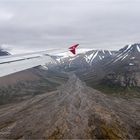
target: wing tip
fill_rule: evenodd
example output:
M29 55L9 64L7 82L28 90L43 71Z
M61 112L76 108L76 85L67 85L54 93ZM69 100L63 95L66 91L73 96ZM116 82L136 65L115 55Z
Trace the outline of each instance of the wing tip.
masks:
M73 53L74 54L76 54L76 48L80 45L78 44L74 45L69 48L69 51Z

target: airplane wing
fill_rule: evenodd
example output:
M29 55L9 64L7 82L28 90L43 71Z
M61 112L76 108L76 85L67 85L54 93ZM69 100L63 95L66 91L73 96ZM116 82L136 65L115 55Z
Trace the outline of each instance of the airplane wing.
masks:
M33 53L19 54L15 55L1 56L0 59L0 77L1 77L15 73L21 71L32 68L38 66L44 65L48 63L53 61L52 56L51 58L50 54L57 50L48 50L46 51L37 52ZM77 44L69 48L69 51L70 51L74 54L77 52L75 51L76 47L80 44ZM64 52L68 51L63 49L63 52L66 51ZM62 51L62 50L58 50L61 51Z

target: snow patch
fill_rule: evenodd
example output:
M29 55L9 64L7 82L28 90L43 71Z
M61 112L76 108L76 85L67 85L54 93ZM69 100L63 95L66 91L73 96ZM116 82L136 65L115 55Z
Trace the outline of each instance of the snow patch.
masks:
M121 61L125 59L128 55L127 53L121 60Z
M137 44L137 49L139 53L140 51L140 49L138 45Z
M133 63L129 63L130 66L135 65Z
M111 51L108 51L110 55L112 55Z
M103 57L99 56L100 60L102 60L102 58Z
M96 51L93 56L91 61L93 61L97 55L98 53L98 51Z
M136 58L134 57L132 57L129 59L133 60Z
M102 51L105 55L105 51L103 50Z

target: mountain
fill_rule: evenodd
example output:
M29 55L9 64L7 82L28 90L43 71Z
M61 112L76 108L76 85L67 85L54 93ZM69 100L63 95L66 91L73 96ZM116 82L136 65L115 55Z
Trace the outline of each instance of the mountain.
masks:
M140 44L135 44L131 45L128 45L118 51L116 55L112 58L111 58L109 62L108 62L104 65L104 69L106 69L107 73L106 79L111 82L117 84L121 85L122 86L130 87L137 86L139 87L140 85Z
M88 49L84 50L84 49L79 50L78 54L73 56L71 56L67 53L62 53L57 56L51 56L54 60L54 61L41 68L40 71L42 70L46 71L47 69L51 71L63 73L73 71L84 81L89 85L93 87L98 84L105 85L113 87L115 86L118 87L140 87L140 58L140 44L131 44L133 45L128 45L121 49L117 51L101 50L94 50Z
M140 88L140 44L134 44L132 45L128 45L118 51L116 51L113 55L107 56L105 58L93 65L88 69L80 73L78 71L77 73L82 80L83 80L89 85L93 87L99 86L100 84L100 88L103 88L105 86L113 88L113 91L115 91L115 89L123 88L134 87L138 88L138 92L140 91L139 86Z
M140 125L139 121L140 111L139 113L140 100L134 98L130 100L117 98L105 95L99 91L93 89L88 87L79 79L73 73L69 73L69 80L55 91L51 92L46 92L45 94L39 95L25 101L8 105L1 107L0 114L0 131L2 135L0 135L0 139L140 139L140 135L139 131Z
M55 70L64 71L66 72L73 71L80 77L80 79L84 81L89 85L93 87L97 87L94 85L99 85L104 86L106 85L110 87L117 87L115 88L121 87L125 88L132 87L140 87L140 44L136 44L128 45L117 51L99 50L91 50L80 53L75 56L61 57L61 56L54 58L56 60L57 66L54 67Z
M33 68L19 72L7 76L1 77L0 78L0 105L15 102L19 102L23 100L31 98L39 94L43 94L43 93L51 91L56 90L57 87L61 85L67 81L68 77L65 73L55 71L47 70L41 67L35 67L37 68Z
M126 63L130 63L127 65L134 66L132 65L136 65L138 64L139 66L140 54L140 44L135 44L131 45L128 45L118 51L114 57L113 57L109 63L110 64L114 64L114 65L118 63L124 63L122 64Z
M0 56L10 55L11 54L6 51L4 51L1 47L0 49Z
M104 58L109 57L115 54L115 51L101 50L89 50L91 51L86 51L82 53L80 53L75 56L62 57L58 57L56 58L58 66L63 70L64 70L64 69L69 71L70 70L81 70L81 69L83 70L88 68L94 65L100 61L102 61Z

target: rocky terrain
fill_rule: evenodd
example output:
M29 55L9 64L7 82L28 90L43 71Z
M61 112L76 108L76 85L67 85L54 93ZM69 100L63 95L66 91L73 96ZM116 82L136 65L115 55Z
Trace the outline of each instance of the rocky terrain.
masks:
M115 58L110 59L110 61L104 65L104 69L106 66L106 69L108 72L105 78L106 80L106 82L110 82L110 83L125 87L140 87L140 44L135 44L133 45L129 45L119 50L119 52L113 57Z
M69 139L73 138L77 139L140 139L140 99L133 98L128 100L120 98L116 98L111 96L105 95L98 91L88 87L82 82L73 74L71 73L68 82L57 88L57 90L52 92L48 92L44 94L35 96L35 97L19 103L15 103L7 105L0 106L0 138L3 139L38 139Z
M48 71L45 70L39 67L38 68L34 68L23 71L10 75L3 77L0 78L0 105L9 103L14 102L20 102L20 101L34 97L36 95L51 91L56 90L56 88L67 81L68 77L65 73L61 73L48 70Z

